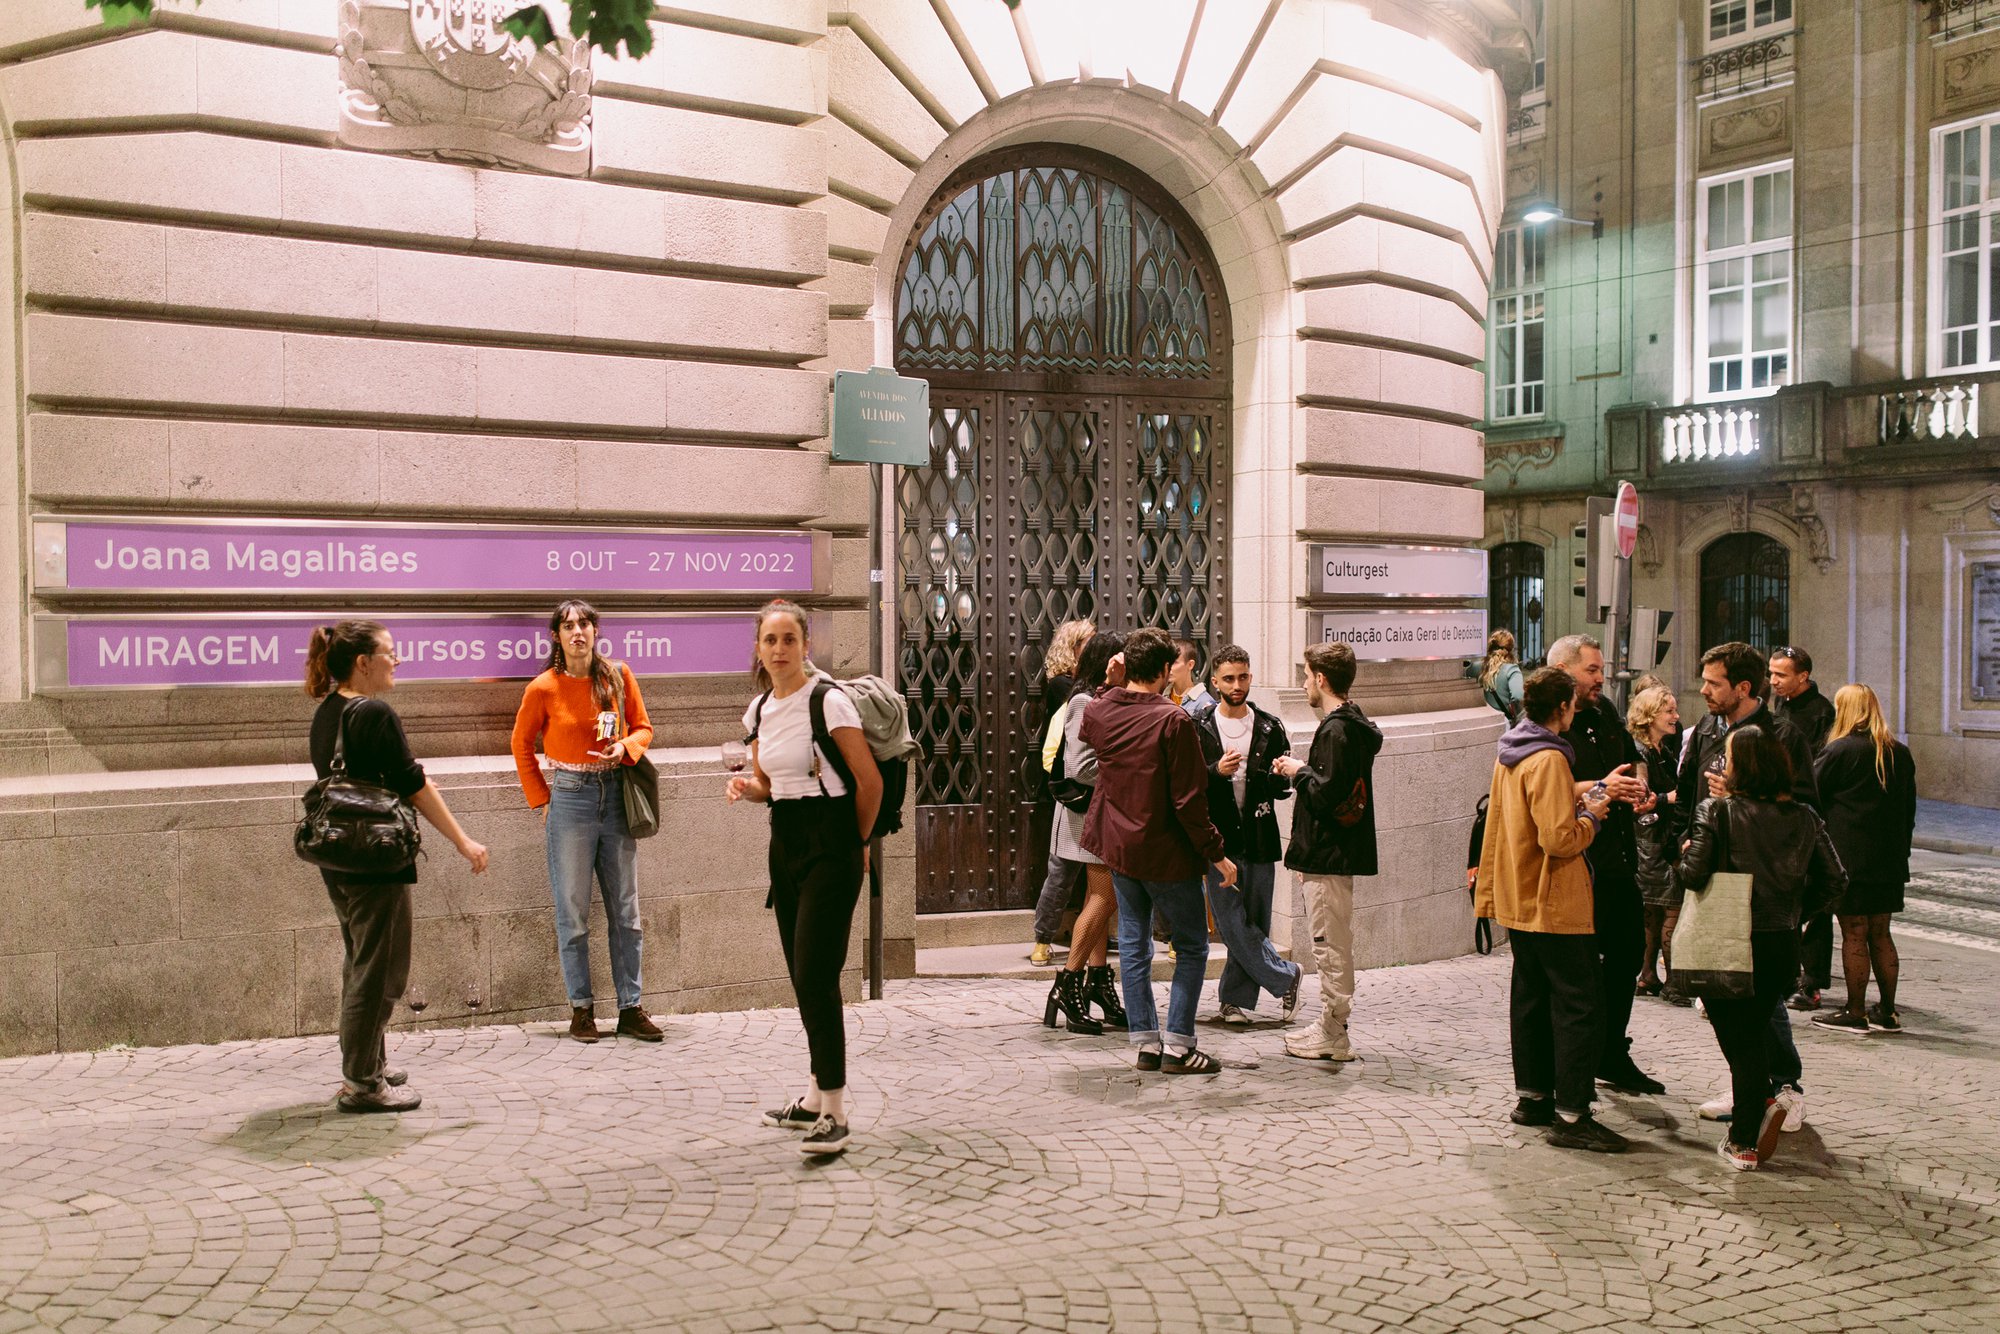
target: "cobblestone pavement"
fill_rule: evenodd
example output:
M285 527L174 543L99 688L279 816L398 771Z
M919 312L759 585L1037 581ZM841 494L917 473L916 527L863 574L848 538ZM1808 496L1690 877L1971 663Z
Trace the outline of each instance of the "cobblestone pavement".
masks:
M1208 1080L1136 1074L1116 1040L1061 1036L1036 1025L1040 986L1019 980L906 983L851 1015L857 1145L843 1161L803 1163L790 1136L757 1123L803 1070L802 1041L790 1011L675 1017L665 1047L565 1042L550 1025L433 1031L391 1039L426 1105L401 1119L333 1113L334 1044L326 1038L24 1058L0 1066L0 1327L385 1329L1338 1330L2000 1329L2000 1023L1992 1003L1993 952L1915 939L1904 946L1904 1037L1858 1039L1801 1026L1811 1122L1764 1172L1729 1173L1694 1105L1720 1085L1724 1067L1698 1015L1642 1000L1634 1021L1638 1054L1673 1090L1661 1099L1610 1098L1600 1113L1637 1142L1624 1158L1562 1153L1509 1124L1505 955L1364 973L1354 1031L1366 1059L1344 1069L1283 1058L1277 1031L1203 1027L1203 1044L1240 1065Z
M1906 911L1895 919L1894 929L1908 936L1923 935L1957 943L1984 942L2000 946L2000 858L1954 855L1918 850L1912 855L1912 878L1905 892Z

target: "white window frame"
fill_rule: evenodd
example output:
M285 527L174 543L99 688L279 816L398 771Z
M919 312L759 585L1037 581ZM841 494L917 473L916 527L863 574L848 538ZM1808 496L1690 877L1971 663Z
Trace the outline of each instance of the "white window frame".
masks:
M1795 16L1804 0L1704 0L1703 19L1704 51L1714 53L1735 46L1792 31L1795 24ZM1744 10L1744 27L1741 31L1720 36L1712 36L1715 12L1720 9L1733 8L1740 4ZM1765 17L1759 18L1760 7L1764 7ZM1782 8L1784 12L1780 18L1777 11Z
M1489 304L1488 393L1489 422L1540 420L1548 417L1548 374L1549 346L1546 290L1550 223L1522 223L1503 225L1496 241L1493 288ZM1526 331L1532 324L1541 330L1541 376L1535 380L1523 379L1523 352ZM1498 378L1502 340L1511 340L1515 376L1505 383Z
M1930 238L1927 361L1931 374L1942 375L2000 368L2000 302L1994 302L1992 286L2000 260L2000 172L1992 157L2000 148L2000 112L1934 128L1932 132L1928 232ZM1952 247L1947 222L1964 218L1972 223L1975 264L1976 307L1971 325L1947 326L1946 268L1949 257L1966 251L1966 246ZM1974 204L1947 211L1945 207L1946 138L1970 131L1976 131L1981 196ZM1962 339L1970 339L1974 355L1964 357Z
M1699 179L1694 193L1693 338L1693 401L1704 402L1766 396L1796 381L1798 348L1796 222L1796 180L1790 159ZM1757 259L1774 254L1784 254L1785 368L1783 375L1762 386L1752 384L1754 359L1777 354L1777 349L1753 351L1756 288L1774 286L1779 280L1756 278ZM1739 351L1727 359L1710 356L1708 320L1712 265L1741 261L1743 267L1740 284L1743 294L1743 341ZM1753 241L1755 180L1782 172L1788 176L1789 215L1784 236ZM1709 250L1710 192L1740 184L1744 195L1744 241ZM1741 383L1736 387L1710 388L1712 361L1732 359L1741 363Z

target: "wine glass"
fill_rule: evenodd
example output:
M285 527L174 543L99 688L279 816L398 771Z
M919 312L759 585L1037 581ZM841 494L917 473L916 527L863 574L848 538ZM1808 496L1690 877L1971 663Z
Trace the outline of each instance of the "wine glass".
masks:
M742 741L730 741L722 744L720 748L721 759L726 770L733 774L740 773L747 767L749 755L748 747Z
M426 990L419 982L412 980L407 986L404 997L404 1003L414 1015L420 1015L428 1008L429 1002Z

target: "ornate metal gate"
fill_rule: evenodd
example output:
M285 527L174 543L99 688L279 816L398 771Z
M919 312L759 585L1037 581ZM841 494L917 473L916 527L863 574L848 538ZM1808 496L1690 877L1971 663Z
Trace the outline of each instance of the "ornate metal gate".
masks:
M1227 396L1229 332L1220 279L1192 224L1158 188L1102 155L1054 145L1018 149L970 164L941 188L906 250L897 300L897 370L932 382L931 465L903 474L898 562L898 670L923 756L917 770L918 910L928 912L1005 908L1032 902L1046 861L1047 817L1037 819L1038 776L1030 754L1041 738L1043 652L1060 622L1083 617L1110 629L1157 625L1213 648L1226 637Z

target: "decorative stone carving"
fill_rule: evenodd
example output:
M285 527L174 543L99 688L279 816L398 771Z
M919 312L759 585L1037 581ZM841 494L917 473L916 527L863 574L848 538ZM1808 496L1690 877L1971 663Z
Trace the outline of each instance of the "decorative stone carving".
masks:
M1830 534L1817 509L1817 495L1809 486L1793 486L1787 498L1764 502L1764 506L1790 521L1806 541L1808 558L1823 575L1835 563L1830 548Z
M1975 513L1983 509L1988 523L2000 529L2000 485L1989 485L1959 500L1934 502L1926 506L1930 511L1946 518L1949 531L1964 532Z
M1521 513L1518 505L1511 505L1498 510L1501 526L1501 541L1504 545L1521 541Z
M1940 51L1933 63L1933 95L1935 107L1940 116L1985 109L2000 102L2000 57L2000 48L1989 40Z
M567 37L540 49L502 32L498 22L519 6L511 0L340 0L338 53L342 80L340 138L349 145L489 164L504 164L568 175L583 175L590 167L590 47Z
M1663 563L1659 542L1654 530L1647 524L1641 523L1638 528L1635 555L1638 561L1649 575L1656 575Z
M1562 437L1487 442L1485 448L1487 471L1506 471L1510 488L1517 486L1519 473L1525 468L1541 468L1549 466L1561 453Z
M1704 118L1704 167L1785 151L1790 145L1791 129L1789 98L1781 97L1748 105L1728 103L1709 109Z

